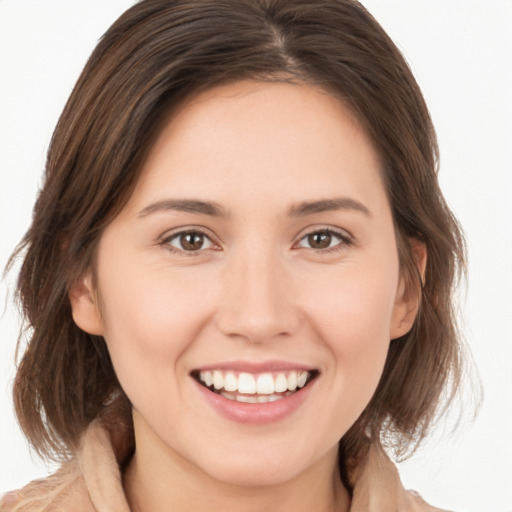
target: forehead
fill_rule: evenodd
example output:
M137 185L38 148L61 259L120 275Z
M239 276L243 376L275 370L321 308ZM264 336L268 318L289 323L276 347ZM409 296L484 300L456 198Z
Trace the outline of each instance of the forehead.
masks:
M338 99L318 86L277 82L242 81L219 86L201 93L184 103L172 113L151 150L143 168L134 196L184 195L192 197L213 195L220 201L237 194L261 198L300 201L305 194L315 198L330 195L331 190L345 187L347 192L357 195L376 188L381 196L383 189L379 158L370 139L352 112Z

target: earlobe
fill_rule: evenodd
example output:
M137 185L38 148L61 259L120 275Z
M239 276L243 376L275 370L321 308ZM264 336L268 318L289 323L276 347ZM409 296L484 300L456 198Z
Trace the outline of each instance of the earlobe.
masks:
M427 257L426 247L424 243L417 240L410 241L412 254L417 273L407 281L402 271L402 273L396 297L395 304L391 321L390 338L392 340L403 336L409 332L417 316L421 300L421 288L424 286Z
M103 324L97 299L94 288L92 284L92 276L88 272L87 275L83 276L72 285L68 294L71 306L73 319L76 325L84 331L93 335L103 335Z

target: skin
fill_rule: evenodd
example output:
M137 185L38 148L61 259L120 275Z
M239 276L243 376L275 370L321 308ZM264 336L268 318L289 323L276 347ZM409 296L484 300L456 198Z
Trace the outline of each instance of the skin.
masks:
M391 211L381 176L379 158L365 132L342 103L314 85L246 82L220 86L199 95L174 114L152 149L132 197L102 235L97 256L97 290L89 272L69 293L75 321L85 331L105 337L119 381L132 403L137 450L125 474L125 489L134 511L189 510L230 511L348 511L350 500L337 471L337 443L369 403L381 376L390 340L409 331L419 306L412 294L405 294L400 272ZM303 404L282 420L262 425L241 424L223 417L201 399L190 371L234 360L256 362L278 360L318 369L319 374ZM225 216L164 208L161 201L191 199L217 203ZM343 198L342 207L290 216L291 208L306 202ZM200 249L186 251L177 233L185 230L205 232ZM308 234L333 230L327 249Z

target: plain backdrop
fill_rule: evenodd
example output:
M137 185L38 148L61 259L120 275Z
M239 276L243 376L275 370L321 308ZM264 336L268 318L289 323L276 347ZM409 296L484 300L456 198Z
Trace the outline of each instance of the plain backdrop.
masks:
M417 489L427 500L444 508L469 512L512 512L512 0L363 0L363 4L375 15L406 56L424 92L438 132L441 154L441 183L447 199L465 230L469 241L469 282L466 294L460 295L466 335L480 373L485 395L478 419L470 422L471 408L465 409L466 420L455 436L450 430L451 421L411 459L399 467L406 487ZM72 87L95 44L115 18L133 3L128 0L0 0L0 263L2 267L29 224L51 134ZM19 319L5 290L14 282L13 276L2 282L0 334L0 492L19 487L30 480L47 474L52 468L33 458L15 423L10 395L14 368L14 355Z

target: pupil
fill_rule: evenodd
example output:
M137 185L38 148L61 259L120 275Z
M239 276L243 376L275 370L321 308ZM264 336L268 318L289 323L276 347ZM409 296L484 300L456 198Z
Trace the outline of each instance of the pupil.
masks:
M197 233L189 233L181 236L181 243L182 247L186 250L198 250L202 248L203 242L203 236Z
M308 240L310 244L313 248L326 248L330 246L331 240L331 234L324 232L316 233L308 236Z

